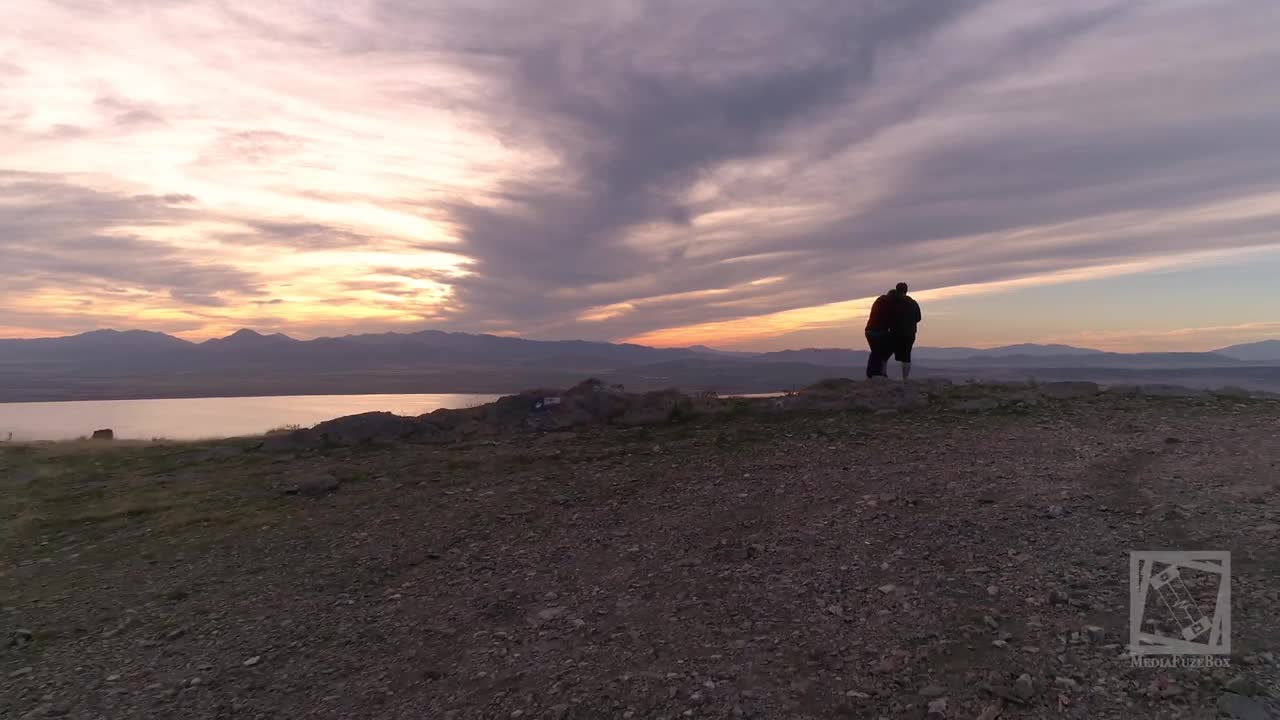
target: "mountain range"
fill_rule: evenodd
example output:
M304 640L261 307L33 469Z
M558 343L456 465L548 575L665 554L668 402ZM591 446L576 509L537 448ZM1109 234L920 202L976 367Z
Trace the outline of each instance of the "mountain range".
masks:
M224 337L195 343L158 332L101 330L71 336L33 339L0 339L0 402L88 399L260 395L437 392L510 392L540 385L563 385L591 375L637 388L677 386L726 392L762 392L783 390L835 375L857 376L866 361L866 351L840 348L813 348L767 352L724 351L704 346L673 348L576 340L550 341L432 330L410 333L360 334L304 340L243 329ZM1094 379L1105 382L1176 382L1190 385L1233 384L1256 389L1280 389L1280 339L1201 352L1165 353L1115 353L1063 345L1020 344L994 348L920 347L915 350L916 366L923 375L984 379Z

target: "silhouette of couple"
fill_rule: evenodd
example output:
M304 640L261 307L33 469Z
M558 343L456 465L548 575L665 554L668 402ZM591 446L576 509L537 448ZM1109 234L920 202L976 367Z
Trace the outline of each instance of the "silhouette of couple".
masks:
M908 288L907 283L898 283L895 288L878 297L872 306L865 331L870 351L866 372L868 378L879 376L887 377L887 363L891 356L896 358L901 365L902 380L907 380L910 374L911 352L915 341L917 326L921 321L921 311L917 302L907 294Z

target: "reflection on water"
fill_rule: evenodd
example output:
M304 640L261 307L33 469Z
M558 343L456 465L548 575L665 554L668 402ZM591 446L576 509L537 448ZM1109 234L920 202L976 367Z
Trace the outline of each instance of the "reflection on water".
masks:
M469 407L496 400L498 395L462 394L385 394L381 395L337 395L48 402L34 403L0 403L0 440L62 440L86 436L100 428L111 428L117 438L138 439L200 439L262 434L272 429L292 425L309 426L335 417L371 411L386 411L402 415L416 416L436 409Z
M127 400L20 403L0 403L0 441L62 440L88 436L96 429L111 428L117 438L186 440L231 437L262 434L270 430L295 425L306 427L341 416L373 411L385 411L407 416L416 416L442 408L466 408L490 402L501 396L492 394L375 394ZM722 397L765 398L782 396L787 393L750 393Z

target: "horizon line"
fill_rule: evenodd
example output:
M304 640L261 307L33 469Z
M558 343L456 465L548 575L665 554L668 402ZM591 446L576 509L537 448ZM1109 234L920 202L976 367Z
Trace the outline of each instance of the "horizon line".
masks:
M20 337L0 337L0 341L27 341L65 339L97 333L145 333L164 336L194 345L199 345L210 341L227 339L241 333L249 332L260 337L281 337L298 343L326 339L339 339L364 335L409 335L426 332L518 339L533 342L583 342L616 345L629 345L654 349L690 349L701 347L715 352L758 354L804 351L860 351L857 347L823 346L790 347L779 350L748 350L713 346L704 342L687 345L654 345L614 340L587 340L580 338L540 339L508 334L422 328L416 330L372 332L352 332L342 335L319 335L308 337L299 337L278 331L267 333L248 327L243 327L221 336L211 336L196 340L184 338L167 332L137 328L117 329L110 326L91 330L54 335ZM1268 338L1262 340L1226 345L1203 350L1141 350L1121 352L1059 342L978 343L971 345L921 345L916 349L943 350L967 350L986 351L1024 346L1047 348L1055 347L1109 354L1182 354L1213 353L1228 349L1272 342L1280 342L1280 338Z

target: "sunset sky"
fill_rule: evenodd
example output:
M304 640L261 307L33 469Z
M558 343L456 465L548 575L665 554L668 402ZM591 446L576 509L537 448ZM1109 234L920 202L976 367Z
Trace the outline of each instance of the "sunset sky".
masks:
M861 329L871 298L903 279L924 309L922 346L1062 342L1114 350L1199 350L1280 335L1280 3L1254 1L668 0L8 0L0 33L0 338L58 335L106 327L151 329L199 340L245 327L300 336L428 329L754 349L863 345Z

